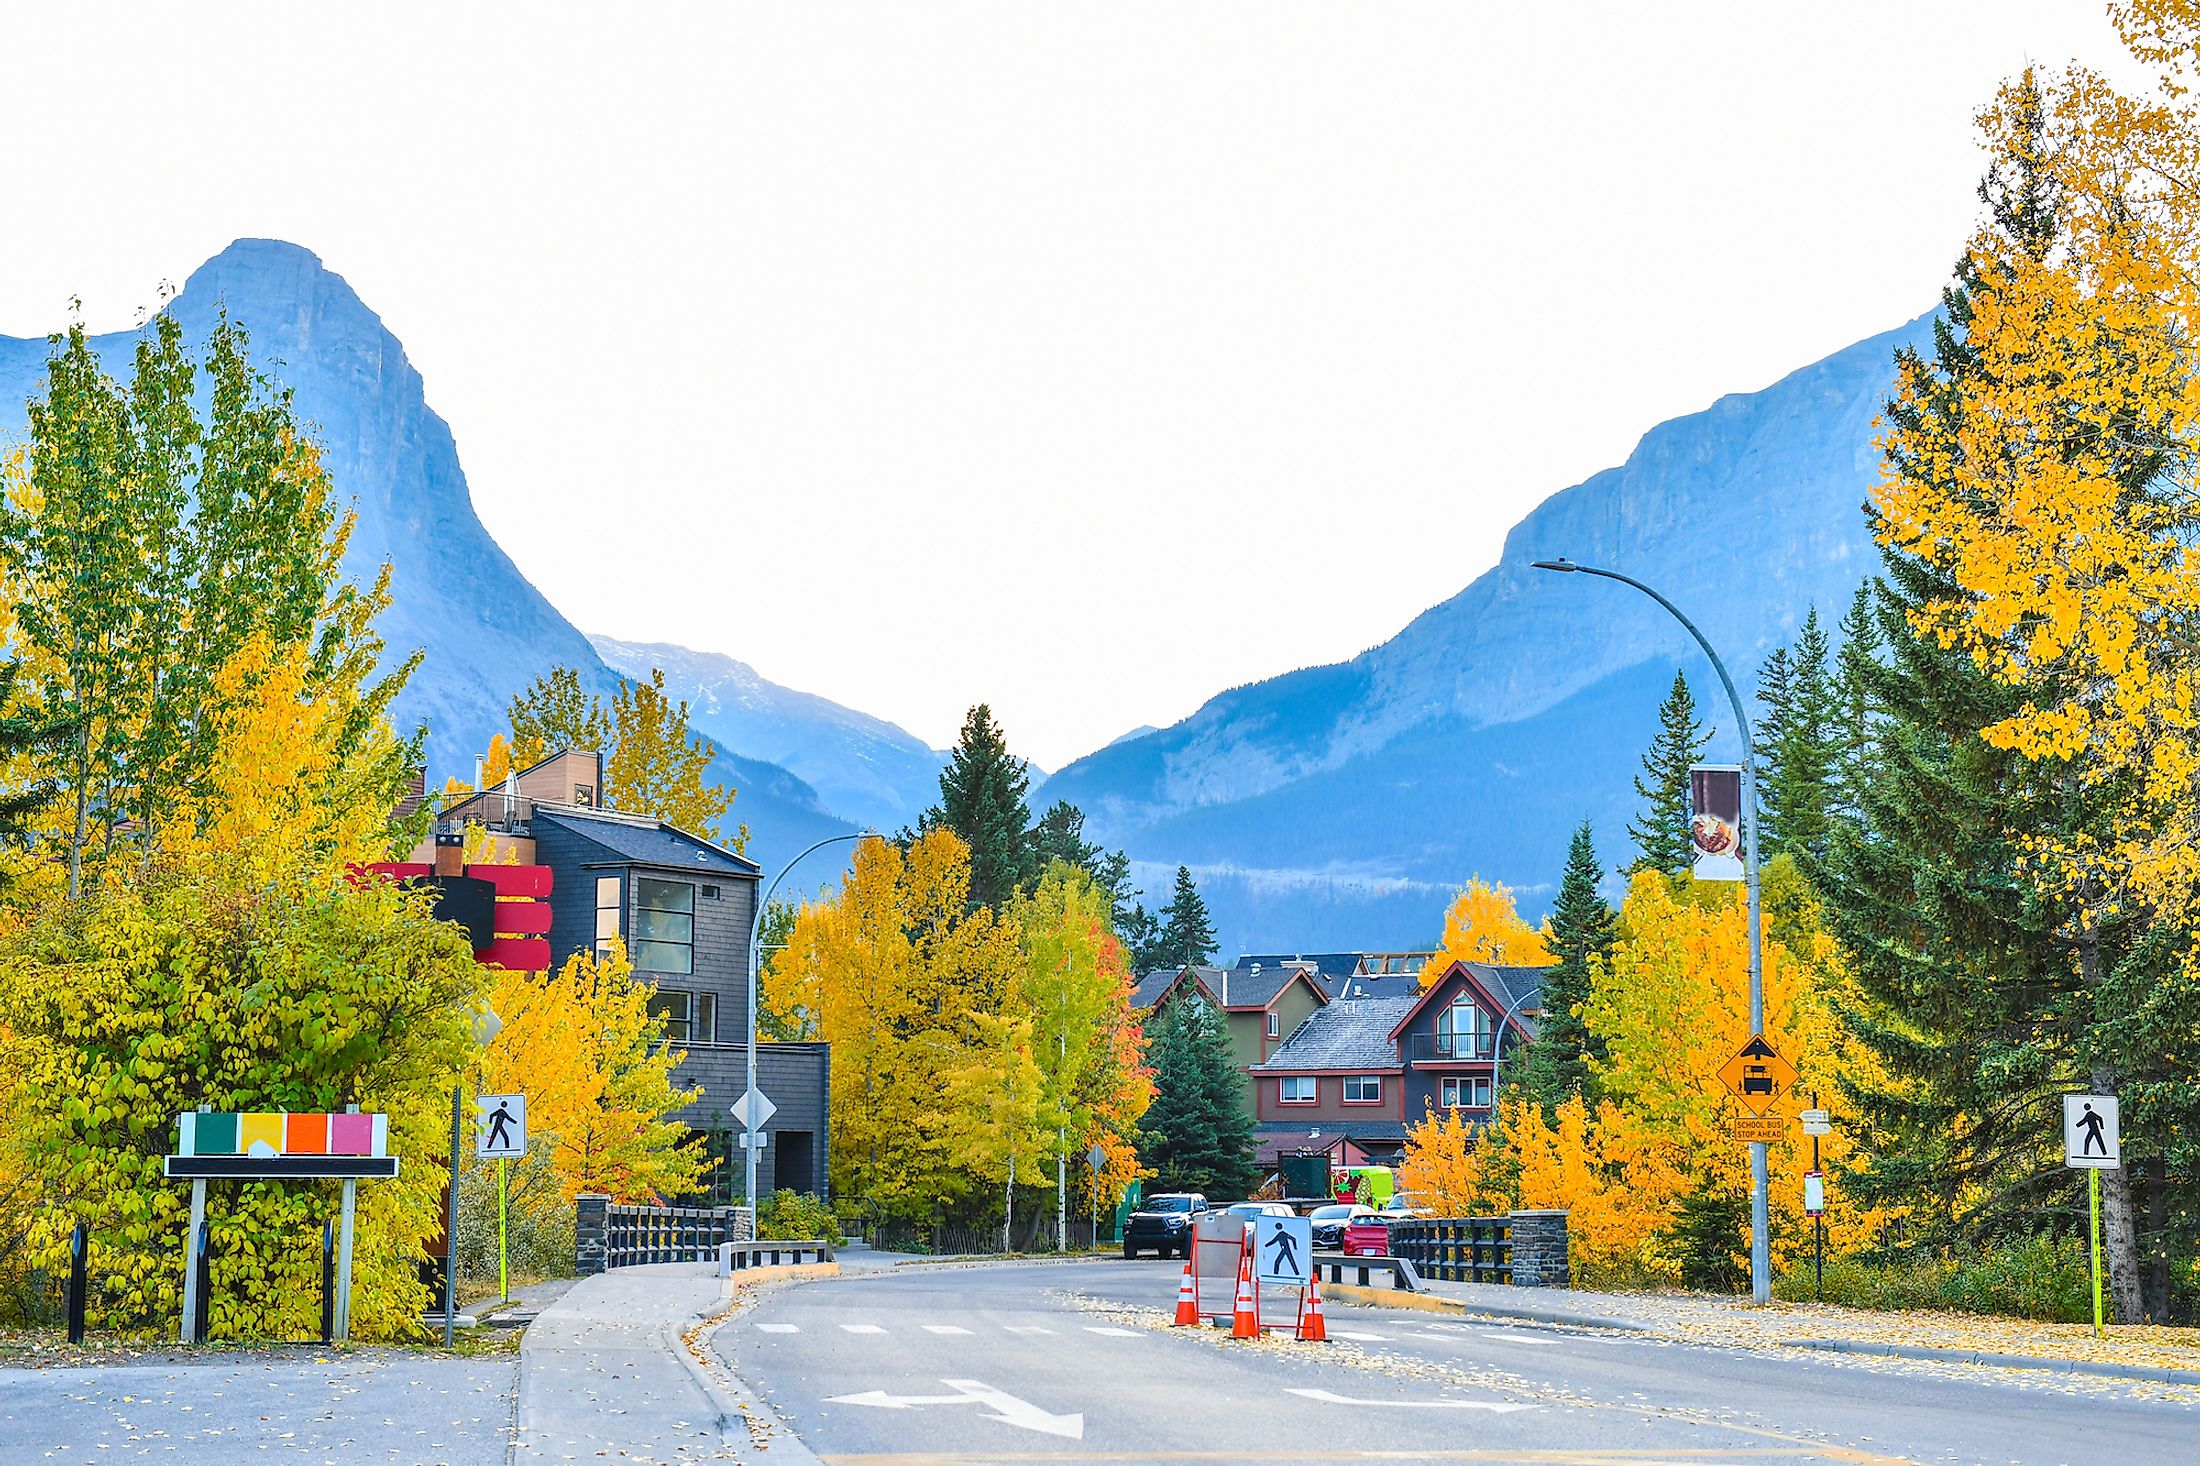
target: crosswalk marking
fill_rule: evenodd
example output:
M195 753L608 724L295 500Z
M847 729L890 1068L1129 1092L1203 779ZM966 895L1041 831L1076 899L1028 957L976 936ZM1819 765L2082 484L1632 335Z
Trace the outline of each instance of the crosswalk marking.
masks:
M852 1334L869 1335L884 1335L888 1330L875 1324L863 1323L854 1324L842 1323L839 1328Z
M799 1332L799 1325L787 1323L761 1323L756 1326L759 1331L770 1333L780 1333L789 1334Z
M1331 1336L1349 1340L1363 1342L1389 1342L1389 1336L1372 1333L1347 1331L1343 1330L1330 1330Z
M1042 1326L1026 1325L1006 1325L1006 1331L1018 1334L1052 1336L1055 1331Z
M1505 1328L1481 1330L1483 1337L1517 1343L1536 1345L1551 1345L1557 1343L1557 1339L1519 1329Z
M972 1330L952 1325L927 1324L923 1326L926 1331L938 1335L970 1335Z
M1139 1337L1138 1331L1109 1326L1085 1326L1085 1331L1105 1336L1116 1337Z

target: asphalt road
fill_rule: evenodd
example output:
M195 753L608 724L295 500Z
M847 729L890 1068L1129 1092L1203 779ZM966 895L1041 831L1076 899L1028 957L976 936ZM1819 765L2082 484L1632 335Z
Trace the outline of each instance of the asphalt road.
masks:
M2113 1466L2200 1461L2200 1391L2002 1370L1722 1349L1580 1329L1490 1325L1381 1310L1330 1308L1331 1344L1231 1341L1219 1331L1162 1328L1175 1296L1179 1264L1111 1262L956 1268L911 1267L776 1290L717 1330L714 1342L745 1381L831 1466L1046 1460L1316 1462L1370 1459L1699 1466L1730 1462L1891 1466L1895 1463L2102 1463Z

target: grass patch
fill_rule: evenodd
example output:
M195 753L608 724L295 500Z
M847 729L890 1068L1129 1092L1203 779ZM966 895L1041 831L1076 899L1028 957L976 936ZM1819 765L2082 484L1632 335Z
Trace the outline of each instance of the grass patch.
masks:
M1824 1301L1857 1308L1888 1311L1936 1310L2064 1323L2091 1321L2091 1279L2085 1244L2078 1239L2038 1236L1992 1247L1958 1249L1894 1260L1851 1257L1828 1260L1824 1275ZM1774 1295L1784 1301L1807 1302L1816 1297L1812 1271L1806 1262L1775 1281Z

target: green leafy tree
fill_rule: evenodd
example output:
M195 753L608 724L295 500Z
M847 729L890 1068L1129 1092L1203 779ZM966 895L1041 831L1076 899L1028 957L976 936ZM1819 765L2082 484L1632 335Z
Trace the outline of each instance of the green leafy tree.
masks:
M1209 912L1188 868L1178 866L1172 899L1161 915L1163 965L1180 967L1208 963L1216 952L1216 935Z
M1242 1102L1242 1079L1234 1063L1222 1016L1194 993L1170 1005L1148 1057L1154 1071L1154 1099L1146 1113L1140 1149L1140 1162L1154 1172L1153 1190L1196 1190L1217 1199L1241 1197L1253 1181L1251 1122Z
M1691 798L1690 773L1712 737L1697 719L1695 702L1683 673L1677 672L1671 689L1659 710L1659 731L1642 760L1643 774L1635 779L1635 793L1647 803L1643 815L1628 826L1640 855L1627 869L1632 873L1647 869L1669 874L1687 870L1691 864L1689 823Z
M600 697L583 690L577 669L557 665L512 698L508 709L511 724L510 761L514 767L523 769L562 749L608 753L613 746L613 722Z
M1027 764L1009 752L1003 732L994 721L988 705L980 703L969 710L947 767L940 775L941 801L923 819L922 828L944 827L958 835L970 851L970 899L973 905L1001 909L1015 892L1029 883L1034 866L1027 796L1029 777Z
M713 841L720 839L720 822L735 797L734 791L704 777L717 751L708 739L691 733L689 704L665 696L663 671L654 668L648 682L622 681L611 705L612 749L604 764L604 802L612 809L653 816L685 831ZM735 851L745 846L748 831L743 826L732 841Z
M1597 892L1601 869L1594 848L1591 827L1586 821L1574 832L1550 921L1549 947L1560 959L1543 973L1542 1010L1515 1081L1525 1095L1550 1112L1570 1097L1585 1093L1592 1061L1600 1057L1599 1045L1577 1012L1590 999L1592 967L1608 958L1616 937L1617 917Z

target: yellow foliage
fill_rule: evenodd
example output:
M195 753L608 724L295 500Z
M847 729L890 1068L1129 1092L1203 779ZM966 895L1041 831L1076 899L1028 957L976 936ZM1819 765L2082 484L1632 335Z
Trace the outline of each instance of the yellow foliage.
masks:
M1434 985L1458 960L1501 965L1534 966L1554 964L1558 959L1548 945L1548 933L1527 925L1518 915L1511 889L1501 885L1491 885L1476 877L1460 892L1447 911L1442 948L1423 969L1420 979L1424 987Z

